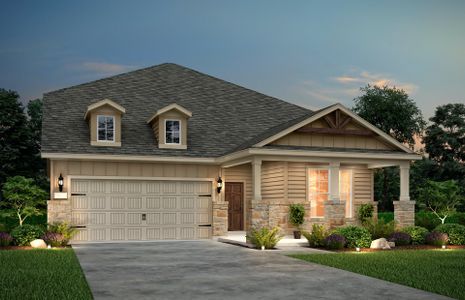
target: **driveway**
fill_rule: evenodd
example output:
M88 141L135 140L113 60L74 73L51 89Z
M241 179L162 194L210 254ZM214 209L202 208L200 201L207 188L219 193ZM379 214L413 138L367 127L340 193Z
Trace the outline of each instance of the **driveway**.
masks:
M164 242L78 245L74 247L95 299L271 299L345 299L350 298L361 299L448 299L438 295L349 272L293 259L272 251L258 251L212 241L173 241Z

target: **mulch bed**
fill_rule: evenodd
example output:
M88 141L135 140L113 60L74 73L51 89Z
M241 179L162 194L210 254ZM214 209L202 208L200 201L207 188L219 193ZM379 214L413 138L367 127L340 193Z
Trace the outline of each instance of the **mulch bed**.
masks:
M393 248L389 249L380 249L362 248L361 247L360 252L369 252L388 251L392 251L399 250L397 251L406 250L426 250L441 249L441 247L429 245L408 245L404 246L397 246ZM465 245L447 245L447 249L465 249ZM337 252L355 252L355 249L351 248L343 248L345 249L337 250L330 250L328 251Z

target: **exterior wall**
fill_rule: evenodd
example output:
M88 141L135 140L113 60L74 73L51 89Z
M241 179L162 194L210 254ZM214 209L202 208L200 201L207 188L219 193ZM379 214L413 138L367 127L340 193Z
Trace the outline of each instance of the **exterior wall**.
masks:
M344 135L316 134L293 132L283 137L272 143L275 145L286 145L299 146L318 147L341 148L350 148L374 150L391 150L393 148L374 137L356 136ZM328 128L327 124L323 121L318 120L304 127L317 128ZM350 123L344 129L352 129L359 130L363 128L355 124Z
M239 166L223 169L223 176L224 184L226 185L230 182L242 182L244 185L244 209L245 217L244 224L245 230L249 230L251 222L252 209L251 205L252 201L252 170L250 164L245 164ZM223 191L225 190L223 187Z
M90 141L92 145L99 146L121 146L121 119L122 117L120 112L108 105L104 105L94 110L90 113L89 122L90 137ZM115 117L115 134L114 138L115 142L114 143L104 142L97 142L97 115L107 115Z

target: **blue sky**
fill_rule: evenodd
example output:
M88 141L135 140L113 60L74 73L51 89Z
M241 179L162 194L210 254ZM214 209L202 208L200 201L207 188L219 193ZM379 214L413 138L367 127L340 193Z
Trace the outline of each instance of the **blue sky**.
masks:
M350 107L353 98L359 95L359 88L367 83L396 85L406 90L417 103L426 117L430 117L437 105L453 102L465 103L465 1L210 1L2 1L0 13L0 87L17 90L24 101L39 97L45 92L132 70L165 62L174 62L200 71L309 108L320 108L339 101Z

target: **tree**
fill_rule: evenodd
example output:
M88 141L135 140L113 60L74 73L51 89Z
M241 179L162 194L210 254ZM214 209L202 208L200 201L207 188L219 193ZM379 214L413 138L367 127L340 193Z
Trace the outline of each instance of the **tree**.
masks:
M38 207L44 204L47 197L47 193L36 185L32 179L19 176L8 178L3 187L4 200L0 204L8 210L2 214L9 216L16 216L18 219L20 227L28 217L36 215L41 215L42 211Z
M0 176L0 185L4 183L7 177L14 175L20 175L30 171L27 164L31 150L30 141L30 137L27 125L27 120L22 106L19 100L19 96L16 92L3 89L0 89Z
M406 92L401 89L394 87L383 86L383 87L367 85L366 87L361 88L362 95L354 99L355 105L352 109L360 116L385 132L389 134L399 142L408 144L413 147L415 140L415 136L420 136L426 124L423 118L421 112L414 101L409 96ZM379 203L379 210L393 210L392 200L398 196L399 182L398 167L378 169L375 173L375 195Z
M421 135L426 123L423 119L421 111L405 91L392 87L385 86L381 87L368 85L360 89L364 94L354 99L355 105L353 109L357 114L385 132L389 134L402 143L408 143L411 147L415 143L414 139L416 135Z
M430 210L441 220L442 224L444 224L446 219L449 215L455 211L456 206L460 204L463 200L463 197L459 195L459 187L456 181L451 180L440 182L428 180L424 186L419 189L419 194L418 201L420 205L425 207Z

